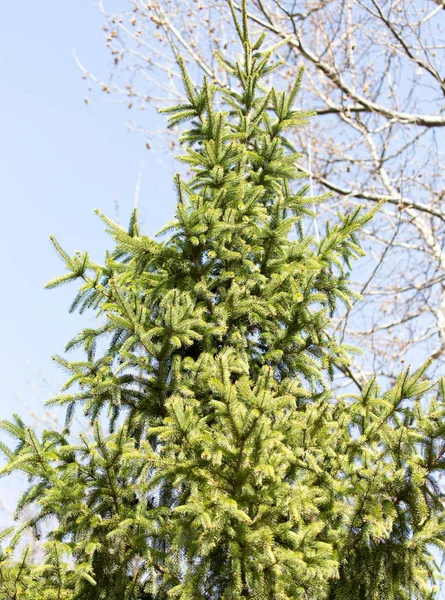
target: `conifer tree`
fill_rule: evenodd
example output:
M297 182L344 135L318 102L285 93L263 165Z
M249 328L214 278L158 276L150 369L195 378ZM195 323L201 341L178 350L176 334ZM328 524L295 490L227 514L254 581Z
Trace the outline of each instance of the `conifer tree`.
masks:
M3 531L0 558L0 600L238 600L242 598L288 600L398 600L435 598L439 573L432 549L444 550L445 379L431 385L425 374L428 365L401 374L393 388L383 393L374 378L357 394L335 396L330 383L337 367L348 368L350 352L331 334L330 319L340 302L348 307L354 297L349 281L350 263L362 254L357 234L373 215L356 210L329 224L319 242L304 231L313 205L324 197L310 198L295 164L299 155L286 139L286 130L306 125L311 114L294 109L302 72L288 91L267 88L267 75L280 66L272 61L276 48L263 49L264 37L250 41L244 3L241 21L230 3L243 54L235 64L219 53L215 56L237 85L224 90L207 80L197 88L180 62L188 102L167 109L171 126L192 122L181 138L184 153L178 158L190 168L190 177L175 176L177 203L175 217L154 241L140 232L135 211L127 231L99 213L116 245L100 266L87 253L70 256L53 237L52 241L67 271L46 287L81 281L70 310L94 310L98 328L84 328L66 347L84 350L84 360L55 359L70 376L61 393L49 402L66 407L66 426L62 432L47 430L39 436L16 416L1 427L16 440L14 450L0 444L7 461L1 474L22 471L30 482L17 507L17 514L31 506L32 516L25 524ZM22 530L30 527L37 537L45 534L44 558L36 564L20 544ZM78 406L92 425L92 436L71 431L72 416Z

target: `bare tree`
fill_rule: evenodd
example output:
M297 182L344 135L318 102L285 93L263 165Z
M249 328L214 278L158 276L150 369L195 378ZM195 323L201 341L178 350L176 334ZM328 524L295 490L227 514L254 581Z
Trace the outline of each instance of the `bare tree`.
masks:
M444 2L437 0L249 0L249 18L258 32L265 31L271 44L285 41L278 51L284 63L277 85L288 86L302 64L307 67L300 102L303 108L317 111L311 128L295 131L295 143L304 152L300 167L308 174L315 193L321 187L334 193L330 206L334 211L339 204L374 204L386 198L386 205L365 234L368 257L354 274L357 289L366 299L337 317L337 331L345 340L365 350L363 358L358 357L350 373L343 372L359 385L370 368L391 379L400 362L415 362L432 355L439 370L445 361L445 194L443 185L445 118L445 21ZM148 102L158 107L182 97L175 58L181 54L191 68L227 86L232 82L224 80L213 51L235 48L228 0L121 0L118 14L108 13L108 6L99 5L105 19L104 31L113 62L109 77L102 81L83 67L84 76L107 93L118 92L131 107L144 109ZM134 128L145 131L149 145L157 142L153 134L146 128L141 114Z

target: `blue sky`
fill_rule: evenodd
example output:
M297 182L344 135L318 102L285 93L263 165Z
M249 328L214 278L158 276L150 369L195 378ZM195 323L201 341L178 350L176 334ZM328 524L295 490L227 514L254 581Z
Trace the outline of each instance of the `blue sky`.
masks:
M2 262L0 305L2 332L0 339L0 376L2 383L0 418L8 418L14 410L26 416L28 408L43 415L43 402L64 378L51 362L51 354L62 352L65 343L84 325L86 317L68 316L67 309L75 291L73 286L45 292L44 283L64 270L49 242L49 234L55 234L67 251L88 250L99 261L108 242L93 208L98 207L113 219L116 215L115 202L118 197L120 220L126 221L131 209L140 163L144 161L143 176L139 203L146 233L153 234L172 214L175 200L169 168L173 166L171 158L163 157L167 166L163 168L146 148L143 136L128 132L125 124L131 115L123 105L93 99L90 105L85 105L86 85L72 55L73 48L89 70L107 76L109 57L103 38L103 20L92 0L74 2L22 0L2 3L0 27L0 197L2 220L0 243ZM165 118L150 114L153 126L163 124Z

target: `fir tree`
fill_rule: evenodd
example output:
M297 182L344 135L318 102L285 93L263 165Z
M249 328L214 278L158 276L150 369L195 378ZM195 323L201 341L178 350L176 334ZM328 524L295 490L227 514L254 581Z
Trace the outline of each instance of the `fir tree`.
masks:
M327 225L324 237L319 242L304 231L312 206L324 197L308 198L296 164L299 155L286 139L286 130L306 125L311 114L293 108L302 73L287 92L266 88L267 75L280 65L272 62L276 47L263 50L263 36L251 43L244 4L241 22L230 3L243 54L237 63L215 56L237 85L224 90L206 80L197 88L180 62L188 102L167 109L171 126L192 122L181 138L185 153L178 158L192 169L188 180L176 175L176 218L163 229L157 242L141 234L135 212L127 231L100 214L116 244L101 266L85 254L68 255L53 237L52 241L68 271L48 284L49 289L76 280L82 284L70 310L96 310L98 328L83 330L66 348L83 348L86 358L77 362L55 357L70 376L63 391L50 403L67 407L66 429L38 435L17 417L1 425L16 441L15 449L0 445L8 461L2 472L22 471L31 483L18 505L16 514L31 506L33 516L24 525L5 530L0 558L0 600L227 600L231 599L396 600L435 598L438 572L431 548L443 550L445 528L442 477L445 466L445 379L434 387L425 376L426 367L402 373L393 388L383 393L373 379L358 394L336 397L329 384L337 367L349 367L348 350L331 335L330 320L339 303L349 306L354 297L349 281L350 262L362 254L356 234L373 216L356 210ZM21 533L28 526L38 538L47 529L43 560L36 564L26 551L19 557ZM70 434L71 418L79 405L93 426L93 436Z

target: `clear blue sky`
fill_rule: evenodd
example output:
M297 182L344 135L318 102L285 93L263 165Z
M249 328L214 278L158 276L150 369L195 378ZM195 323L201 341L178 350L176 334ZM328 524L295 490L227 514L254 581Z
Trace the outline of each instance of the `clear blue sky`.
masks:
M2 222L0 245L2 261L0 304L1 326L0 349L0 379L2 383L0 410L0 418L8 418L13 411L26 414L25 404L42 414L44 401L52 392L42 381L40 370L54 388L64 377L52 364L51 354L62 352L64 344L79 330L86 317L68 316L67 310L76 288L64 288L52 291L43 290L44 283L62 272L63 268L48 240L49 234L55 234L67 250L90 250L96 261L100 259L108 242L101 223L92 211L97 206L113 219L116 215L115 198L119 199L120 220L126 221L133 204L133 196L140 164L144 159L144 169L139 203L146 233L153 234L173 214L174 198L169 170L161 166L146 148L144 137L127 131L125 124L131 115L124 106L95 99L87 106L84 101L87 86L72 58L72 48L91 71L107 76L109 57L103 38L102 19L93 0L83 0L74 2L24 0L2 3L0 25L0 194ZM164 119L152 112L153 125L162 123Z

